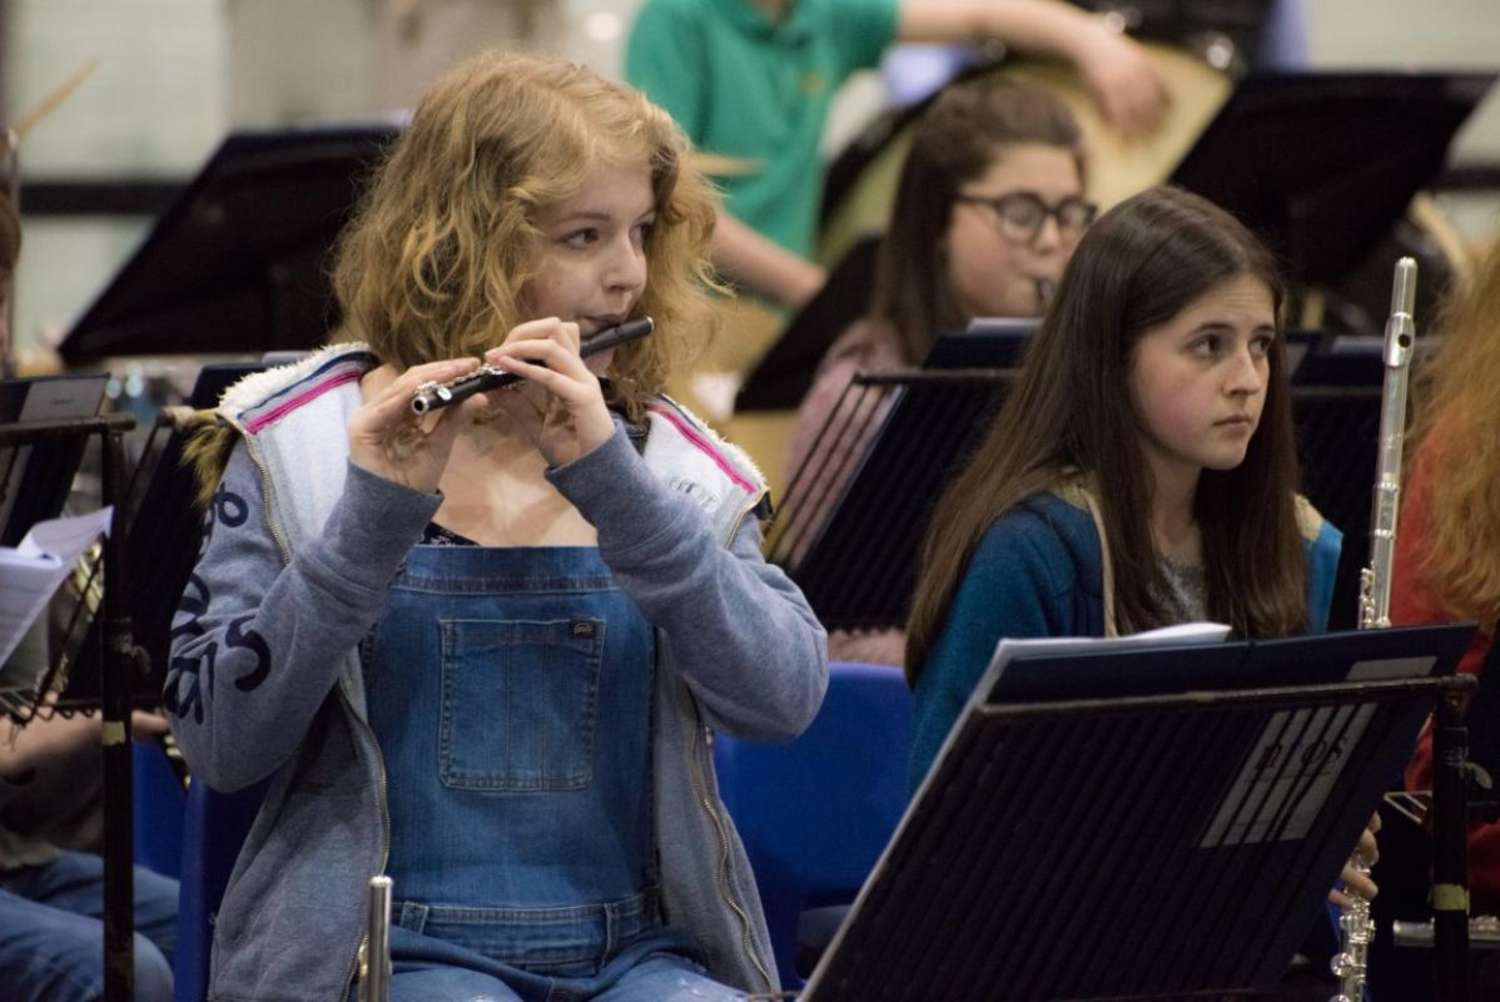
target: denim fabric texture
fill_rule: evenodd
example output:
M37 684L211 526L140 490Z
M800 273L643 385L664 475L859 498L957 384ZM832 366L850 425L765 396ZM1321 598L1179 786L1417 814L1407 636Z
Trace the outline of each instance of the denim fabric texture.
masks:
M689 955L690 940L661 924L654 860L650 779L654 645L652 629L632 599L618 587L595 547L491 548L446 545L414 547L390 588L379 621L360 649L370 721L386 765L392 839L387 871L394 883L392 955L401 996L444 997L447 982L464 998L592 999L640 979L633 968L649 959L661 976L707 980ZM493 979L500 987L474 988L474 977ZM659 998L656 994L615 995L611 998Z
M392 1002L738 1002L747 996L711 979L700 965L680 951L668 952L674 944L686 945L686 937L666 929L650 934L653 941L629 945L594 976L548 977L510 969L464 949L396 927L392 929L393 972L390 996ZM349 1002L357 1002L357 987L348 996Z
M103 996L103 867L101 857L66 851L50 863L6 872L0 879L0 980L4 998L13 1002L87 1002ZM135 998L140 1002L169 1002L172 998L172 953L175 946L178 882L137 866L133 875L135 899L134 923Z

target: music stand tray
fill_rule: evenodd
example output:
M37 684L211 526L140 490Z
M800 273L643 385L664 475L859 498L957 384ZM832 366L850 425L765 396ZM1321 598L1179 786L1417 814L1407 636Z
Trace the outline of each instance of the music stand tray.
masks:
M1465 625L1334 634L1302 639L1140 648L1125 654L1023 658L987 671L802 996L803 1002L959 999L967 1001L1220 997L1271 989L1281 977L1374 809L1386 780L1400 768L1438 691L1470 682L1450 676L1473 630Z

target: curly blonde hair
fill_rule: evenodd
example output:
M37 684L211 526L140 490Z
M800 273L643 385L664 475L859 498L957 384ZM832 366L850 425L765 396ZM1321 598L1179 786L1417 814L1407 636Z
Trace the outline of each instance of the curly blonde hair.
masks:
M1500 464L1500 422L1496 415L1495 387L1500 386L1500 247L1499 243L1488 252L1470 280L1447 302L1435 328L1444 333L1440 347L1421 370L1413 390L1415 416L1412 437L1419 442L1412 459L1430 471L1430 547L1419 570L1423 581L1452 613L1493 626L1500 617Z
M535 224L538 213L579 193L591 171L600 166L648 166L658 218L646 241L647 281L637 310L656 319L655 334L617 350L610 366L613 401L635 420L689 346L709 338L714 316L707 292L718 287L707 259L715 215L714 191L687 159L689 141L668 115L635 90L604 80L586 68L557 60L490 52L461 63L433 84L377 169L336 251L333 284L345 317L344 338L364 340L382 361L400 370L429 361L483 354L523 320L521 292L538 267L542 235Z

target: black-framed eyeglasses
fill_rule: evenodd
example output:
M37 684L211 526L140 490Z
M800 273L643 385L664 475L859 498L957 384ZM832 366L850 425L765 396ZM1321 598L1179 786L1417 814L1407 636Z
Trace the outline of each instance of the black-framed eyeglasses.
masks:
M1034 192L1018 191L999 196L957 195L956 202L983 205L992 211L999 223L1000 232L1007 238L1018 243L1029 243L1037 237L1049 216L1055 220L1059 232L1064 238L1077 239L1097 216L1097 204L1078 197L1067 197L1051 207Z

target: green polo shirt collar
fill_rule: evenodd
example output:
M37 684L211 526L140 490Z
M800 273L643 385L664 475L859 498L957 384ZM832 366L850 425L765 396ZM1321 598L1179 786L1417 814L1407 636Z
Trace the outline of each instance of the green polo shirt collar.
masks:
M773 20L764 9L752 0L704 0L719 9L726 20L748 36L766 39L777 37L786 41L796 41L808 38L815 28L815 13L812 9L813 5L792 1L786 14L779 20Z

